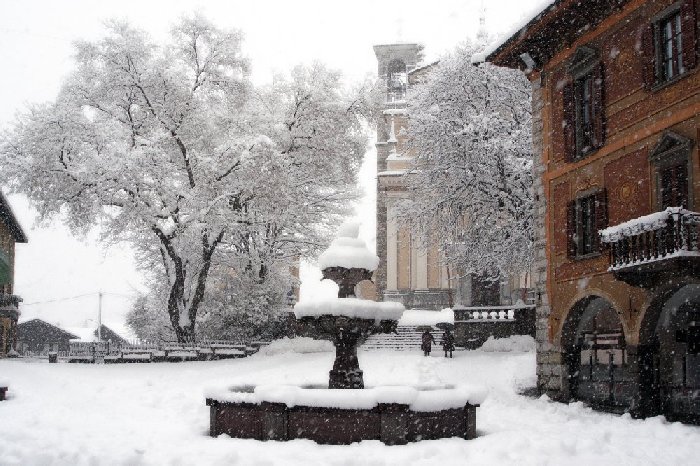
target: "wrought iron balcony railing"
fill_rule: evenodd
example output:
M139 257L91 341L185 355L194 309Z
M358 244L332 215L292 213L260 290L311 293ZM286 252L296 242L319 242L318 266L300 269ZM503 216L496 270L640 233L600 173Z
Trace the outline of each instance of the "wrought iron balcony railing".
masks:
M23 300L18 296L9 294L1 293L0 294L0 307L5 306L11 306L18 307L20 302Z
M609 270L613 272L633 267L638 267L676 258L700 258L700 252L700 213L693 212L679 207L670 207L663 211L637 218L621 224L604 229L599 232L602 242L610 245L610 265Z

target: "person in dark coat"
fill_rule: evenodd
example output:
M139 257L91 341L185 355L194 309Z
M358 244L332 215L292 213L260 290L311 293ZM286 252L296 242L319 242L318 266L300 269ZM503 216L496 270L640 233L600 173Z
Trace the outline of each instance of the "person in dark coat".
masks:
M449 329L446 329L442 339L442 344L445 355L447 357L449 351L449 357L452 358L453 356L453 352L455 348L454 341L454 337L451 333Z
M422 335L422 341L421 348L424 352L424 356L429 356L432 348L432 343L435 343L435 339L427 328Z

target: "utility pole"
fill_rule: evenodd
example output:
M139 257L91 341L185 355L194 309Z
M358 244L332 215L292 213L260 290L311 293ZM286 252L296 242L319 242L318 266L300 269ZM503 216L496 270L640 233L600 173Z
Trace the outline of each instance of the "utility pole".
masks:
M99 291L98 296L98 330L97 328L98 336L98 341L102 341L101 335L102 319L102 298L103 294L102 291Z

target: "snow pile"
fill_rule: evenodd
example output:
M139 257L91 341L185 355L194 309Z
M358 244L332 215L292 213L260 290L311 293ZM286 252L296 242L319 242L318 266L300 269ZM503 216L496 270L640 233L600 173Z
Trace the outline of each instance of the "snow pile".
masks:
M260 349L259 353L266 356L289 353L296 353L301 354L312 353L329 352L334 351L334 346L330 341L322 340L317 340L307 337L285 338L273 341L268 345Z
M514 335L509 337L497 339L492 336L489 337L486 342L482 345L481 350L485 352L534 352L536 349L536 343L533 337L526 335Z
M677 216L682 215L696 215L698 214L679 207L669 207L663 211L654 213L627 221L622 223L599 231L602 242L609 243L617 242L625 236L635 236L648 231L652 231L661 229L667 226L668 219L673 215Z
M382 403L396 403L407 404L411 410L428 412L448 409L461 408L468 403L475 405L482 404L486 396L486 389L482 387L469 387L443 388L431 390L419 390L413 387L397 386L384 386L354 390L340 389L310 388L288 385L263 385L255 388L253 392L239 392L211 393L211 398L224 402L241 402L258 404L262 402L283 403L289 407L302 406L344 409L371 409Z
M346 222L341 227L337 238L333 240L328 249L321 254L318 261L318 265L321 270L332 267L359 268L375 271L379 263L379 258L367 248L365 241L358 238L359 232L359 223L355 222Z
M374 319L378 323L382 320L399 320L404 311L404 307L401 303L391 302L378 302L353 298L335 298L322 301L299 303L294 307L294 313L297 318L308 317L318 317L324 315L343 316L351 318Z
M454 323L454 314L453 310L449 308L445 308L440 311L420 310L405 310L399 321L399 325L410 326L418 326L427 325L434 326L438 323Z

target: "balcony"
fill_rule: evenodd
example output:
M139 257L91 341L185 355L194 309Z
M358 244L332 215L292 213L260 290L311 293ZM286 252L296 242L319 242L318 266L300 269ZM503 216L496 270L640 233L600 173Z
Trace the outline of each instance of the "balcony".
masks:
M599 231L602 242L610 246L610 266L608 270L618 279L635 286L650 287L676 275L693 274L700 272L700 213L689 211L679 207L670 207L663 211L641 217Z
M0 293L0 308L11 307L17 308L22 300L23 299L18 296L4 293Z

